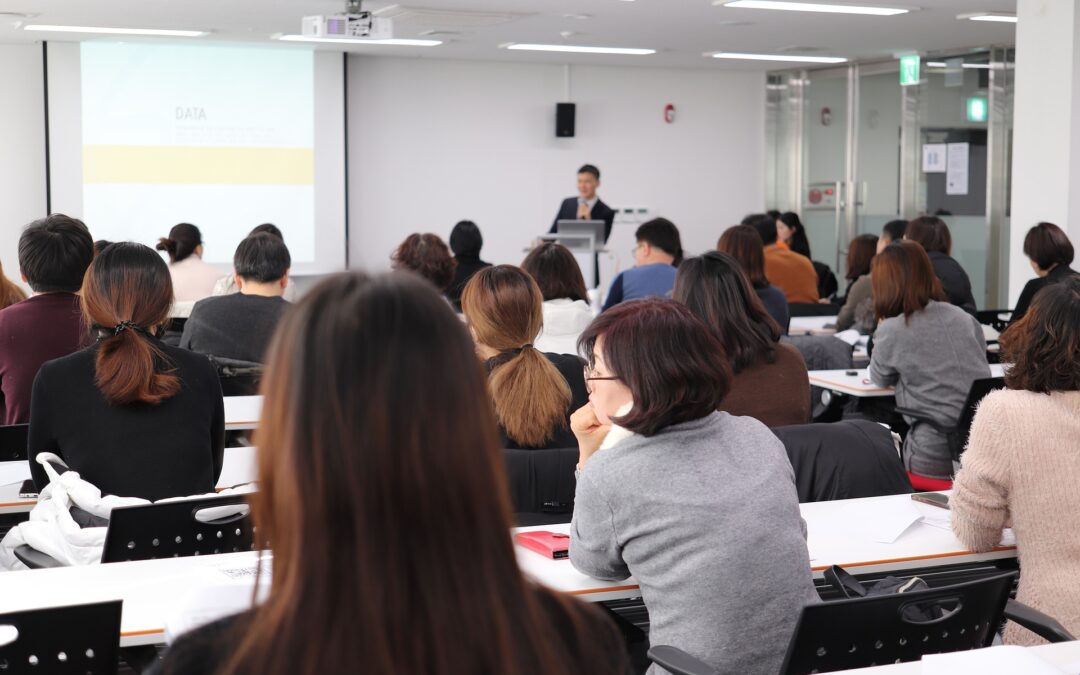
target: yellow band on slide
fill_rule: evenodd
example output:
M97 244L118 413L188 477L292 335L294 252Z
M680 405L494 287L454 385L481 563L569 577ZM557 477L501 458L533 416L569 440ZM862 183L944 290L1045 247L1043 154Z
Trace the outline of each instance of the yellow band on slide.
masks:
M142 184L305 185L314 184L314 150L309 148L269 148L85 145L83 149L83 183L109 184L124 183Z

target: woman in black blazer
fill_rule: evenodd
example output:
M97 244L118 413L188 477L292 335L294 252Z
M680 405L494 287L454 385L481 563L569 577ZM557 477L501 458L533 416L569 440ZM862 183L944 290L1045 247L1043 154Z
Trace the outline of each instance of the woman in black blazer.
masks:
M124 242L111 245L94 260L83 283L82 310L96 337L96 345L42 365L33 385L28 446L32 473L39 490L49 482L44 470L34 459L42 452L56 453L73 470L107 494L151 500L213 492L221 470L224 444L224 418L222 394L216 371L204 356L166 345L158 339L174 299L169 269L159 255L142 244Z
M936 275L940 281L949 302L974 316L977 310L976 302L973 296L970 279L959 263L951 257L951 234L945 222L936 217L924 216L910 221L905 231L904 238L920 244L927 252Z

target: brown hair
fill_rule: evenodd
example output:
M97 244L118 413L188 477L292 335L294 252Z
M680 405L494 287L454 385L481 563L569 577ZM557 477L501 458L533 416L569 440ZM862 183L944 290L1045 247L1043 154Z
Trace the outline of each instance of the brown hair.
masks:
M590 367L595 365L596 342L602 337L602 356L610 371L632 391L633 406L629 414L612 420L626 429L649 437L669 426L702 418L717 410L730 389L731 369L721 344L712 331L685 306L671 299L652 298L624 302L604 312L579 337L579 351L588 357Z
M108 403L120 405L135 403L158 404L178 393L182 385L152 334L166 322L173 302L173 288L168 267L158 254L144 245L131 242L120 242L108 246L94 260L86 274L81 301L85 319L98 336L98 347L96 359L96 383Z
M429 233L421 234L414 234L408 236L391 256L392 266L395 270L404 269L417 274L430 282L440 291L445 291L452 283L457 263L445 242L437 235Z
M563 245L552 242L546 242L533 249L526 257L521 266L538 284L544 301L565 298L575 301L589 301L587 288L579 265L571 252Z
M855 281L860 277L870 273L871 263L876 253L878 237L870 234L863 234L856 237L850 242L847 257L847 267L846 280Z
M717 250L731 256L737 261L747 276L752 286L756 288L765 288L770 285L764 270L764 245L761 237L755 228L749 225L736 225L725 230L718 241Z
M904 240L893 243L875 256L871 265L872 292L875 315L878 320L903 314L906 322L912 314L925 308L931 300L944 301L945 297L941 284L934 272L927 253L921 246L913 242Z
M947 255L951 255L952 240L950 231L946 223L938 217L928 216L924 216L913 219L909 222L904 234L905 239L918 243L928 252L939 252Z
M1023 253L1039 266L1043 271L1048 271L1055 265L1068 265L1072 263L1074 258L1074 249L1067 235L1057 225L1047 222L1040 222L1029 230L1025 237L1023 244Z
M1005 381L1008 388L1049 394L1055 391L1080 391L1080 284L1080 277L1072 276L1047 286L1037 293L1030 308L1021 319L1009 326L1000 337L1002 360L1014 364L1005 371Z
M3 274L2 267L0 267L0 309L3 309L27 298L25 291L9 279Z
M475 334L478 342L500 353L492 360L489 384L497 418L511 440L525 447L540 447L552 438L558 430L566 426L568 408L572 399L571 391L565 379L551 362L531 344L543 328L542 297L536 282L521 269L506 264L482 269L471 278L462 294L462 311Z
M257 432L259 491L251 496L252 515L261 541L268 541L274 557L269 595L235 637L236 648L223 673L270 675L354 672L389 673L526 673L611 672L618 666L605 661L593 636L570 645L559 637L560 629L578 637L584 629L570 599L527 582L519 569L509 533L511 513L503 458L481 368L465 328L430 285L400 272L369 279L361 273L342 273L325 279L282 319L269 348L266 374L262 381L263 415ZM461 607L469 607L468 620L462 620ZM542 608L555 607L555 618Z
M168 237L160 238L155 249L167 252L172 263L180 262L194 254L196 249L202 244L201 232L197 226L189 223L180 223L171 228Z

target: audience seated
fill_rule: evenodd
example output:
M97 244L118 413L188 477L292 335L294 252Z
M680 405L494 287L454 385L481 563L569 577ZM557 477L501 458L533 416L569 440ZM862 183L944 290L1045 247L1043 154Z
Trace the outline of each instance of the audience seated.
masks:
M635 266L618 274L612 283L603 306L604 311L624 301L649 297L669 297L674 284L676 269L683 256L679 231L672 222L664 218L657 218L640 225L635 232L636 245L633 251Z
M817 303L819 299L817 273L810 259L777 244L777 222L765 216L749 216L744 220L744 224L751 225L756 229L764 245L764 264L766 277L783 291L789 304L800 303Z
M679 269L673 294L674 299L684 304L710 329L721 345L733 371L730 388L719 409L733 415L754 417L769 427L808 423L811 411L810 387L806 365L798 349L780 340L781 333L778 326L766 312L736 260L724 253L712 251L702 256L685 260Z
M475 222L464 220L457 223L452 230L449 239L449 246L454 255L456 263L453 279L447 292L447 296L457 311L460 311L460 304L461 294L466 284L477 271L492 265L480 259L483 242L482 234Z
M845 294L844 303L839 312L836 323L837 330L846 330L853 327L864 333L872 333L876 324L874 320L872 306L872 285L870 275L871 264L878 248L879 238L868 233L856 237L850 242L847 257L847 272L846 277L848 284Z
M111 245L96 258L87 273L81 301L85 318L98 339L95 346L43 364L33 384L28 447L32 474L39 490L47 484L46 472L34 459L41 452L58 454L72 470L107 494L152 500L213 492L222 467L224 436L223 402L217 374L205 357L161 343L156 337L165 325L174 298L168 268L159 255L142 244L124 242ZM87 234L87 252L93 250Z
M211 356L261 364L269 340L280 318L290 304L282 298L288 284L291 256L282 239L268 233L259 233L248 237L241 241L234 255L235 284L239 292L204 299L197 302L184 326L180 347Z
M677 646L723 673L777 673L802 606L817 601L792 469L781 442L759 421L719 412L732 375L719 340L686 308L673 300L648 299L622 305L600 315L580 338L589 362L590 403L574 413L573 429L579 441L579 472L569 551L572 564L581 572L601 579L622 580L633 574L649 612L651 644Z
M167 252L170 260L169 268L176 302L193 302L211 296L222 273L202 260L204 250L200 229L190 223L180 223L171 229L168 236L159 239L156 249Z
M810 259L817 275L818 281L818 293L820 298L832 298L837 292L839 287L835 275L829 266L824 263L813 260L805 228L797 213L787 212L775 219L778 236L778 244L782 243L787 245L788 249Z
M1052 223L1042 222L1031 228L1025 236L1023 250L1038 278L1026 282L1011 318L1014 323L1023 317L1037 293L1047 286L1072 277L1078 274L1070 266L1074 258L1074 249L1065 232Z
M520 571L508 532L511 522L504 467L484 380L465 329L430 285L397 273L370 280L357 273L331 276L307 295L281 324L269 357L265 409L276 411L256 433L260 491L253 496L253 516L261 541L268 541L274 564L268 597L261 605L182 635L164 657L163 674L204 675L239 672L272 675L328 673L515 673L523 675L572 672L623 675L629 669L620 634L600 610L529 581Z
M904 238L920 244L928 254L935 274L940 281L948 301L972 315L976 313L977 307L972 292L970 280L967 274L957 261L950 257L952 245L951 234L946 223L939 218L930 216L924 216L910 221L905 231Z
M54 214L29 224L20 236L18 254L21 275L33 292L32 297L0 311L0 389L3 395L3 423L7 425L26 423L30 417L31 392L35 376L43 363L72 353L90 344L91 338L81 313L78 294L85 273L93 258L93 240L85 225L79 220L60 214Z
M429 233L421 234L413 234L408 236L394 252L391 257L393 269L410 271L424 278L441 292L445 293L453 281L456 263L444 241L437 235Z
M558 243L546 242L531 250L520 267L538 283L543 299L543 330L534 343L539 351L563 354L577 354L577 339L594 317L585 282L579 265L570 250Z
M953 531L964 545L976 551L988 551L999 544L1004 526L1014 528L1022 570L1016 599L1058 619L1072 634L1080 634L1080 587L1074 581L1080 577L1080 494L1075 487L1080 479L1080 314L1080 279L1072 275L1039 291L1029 311L1001 335L1003 358L1013 363L1004 375L1008 389L990 393L977 409L951 501ZM1044 642L1018 625L1009 623L1004 632L1005 643L1030 645Z
M945 301L945 296L924 248L913 242L901 241L887 247L873 260L871 278L875 313L879 323L874 336L875 345L869 367L869 377L878 387L896 386L896 405L930 415L941 425L956 425L973 381L990 376L983 332L975 318ZM953 476L952 456L947 439L929 425L908 419L911 426L904 441L903 456L906 469L917 476L946 480Z
M881 235L878 238L876 253L880 253L884 248L893 242L902 240L908 223L906 220L899 219L887 222L883 227Z
M235 274L229 274L219 278L215 284L212 294L214 296L218 296L231 294L239 292ZM253 228L248 236L264 233L272 235L284 241L283 235L278 227L271 223L264 223ZM296 289L293 280L290 275L282 297L289 302L295 302L296 298Z
M27 298L25 291L9 279L3 272L2 267L0 267L0 311Z
M462 297L462 308L480 356L489 375L489 386L505 447L531 449L572 447L577 443L569 427L570 414L587 400L582 360L574 354L541 353L534 344L543 327L542 295L535 281L521 269L506 264L483 269L467 284Z
M716 245L718 250L731 256L738 262L769 315L775 320L784 334L788 332L790 321L789 307L783 291L770 283L765 274L764 267L764 247L760 236L751 225L736 225L725 230Z

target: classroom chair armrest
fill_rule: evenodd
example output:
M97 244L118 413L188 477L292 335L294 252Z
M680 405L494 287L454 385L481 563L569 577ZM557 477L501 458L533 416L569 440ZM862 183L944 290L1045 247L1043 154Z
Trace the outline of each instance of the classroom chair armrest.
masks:
M1004 612L1005 617L1010 620L1052 643L1072 641L1076 639L1067 629L1055 619L1031 607L1012 599L1008 599Z
M719 675L719 671L684 651L675 647L662 645L653 647L648 650L648 656L651 661L669 671L674 675Z
M62 563L51 556L29 546L24 544L13 549L13 553L16 558L30 569L41 569L59 567L64 567Z

